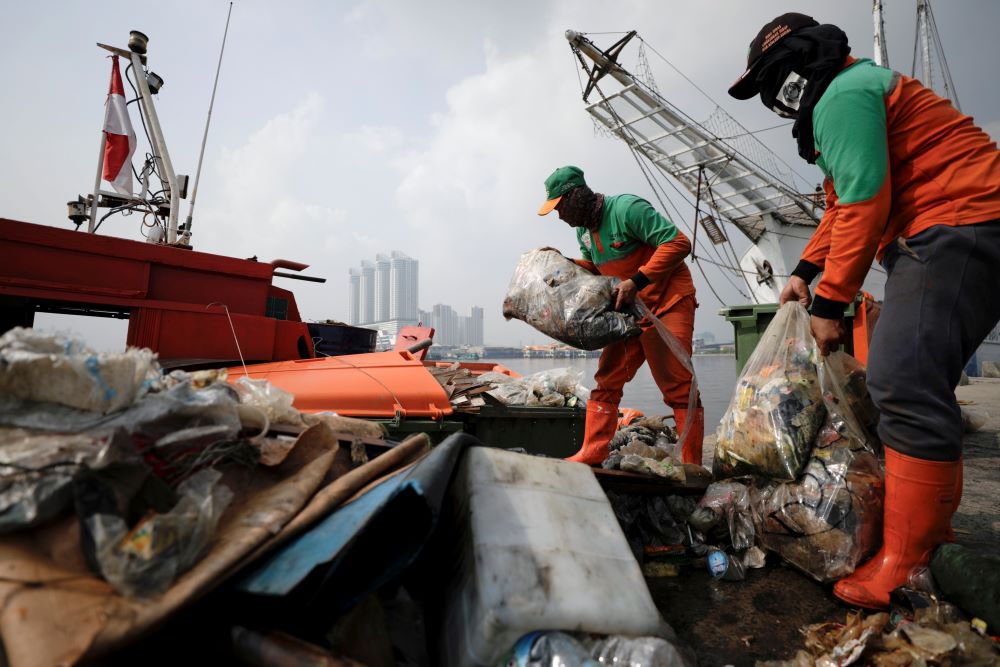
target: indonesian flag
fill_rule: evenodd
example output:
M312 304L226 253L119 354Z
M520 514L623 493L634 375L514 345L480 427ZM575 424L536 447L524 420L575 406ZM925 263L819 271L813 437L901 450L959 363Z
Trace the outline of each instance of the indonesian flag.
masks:
M136 137L129 118L117 56L113 56L111 78L106 105L106 113L104 123L104 131L106 136L102 176L119 194L132 196L132 172L131 159L136 147Z

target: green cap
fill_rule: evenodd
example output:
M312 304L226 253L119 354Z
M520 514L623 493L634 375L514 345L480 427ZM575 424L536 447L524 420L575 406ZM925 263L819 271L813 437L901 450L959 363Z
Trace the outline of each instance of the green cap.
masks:
M538 212L539 215L545 215L555 208L562 196L574 188L586 185L583 171L575 166L565 166L557 169L546 179L545 184L547 199Z

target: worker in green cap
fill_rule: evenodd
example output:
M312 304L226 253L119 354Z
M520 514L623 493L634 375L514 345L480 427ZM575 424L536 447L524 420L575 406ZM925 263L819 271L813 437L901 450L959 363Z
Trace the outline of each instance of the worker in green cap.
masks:
M695 289L690 272L684 261L691 251L690 241L672 222L657 212L649 202L637 196L625 194L611 196L593 192L586 184L582 170L573 165L555 169L545 182L547 197L537 214L546 215L554 209L561 220L574 227L582 258L572 260L592 273L615 277L620 280L615 289L616 308L621 309L639 298L679 341L690 356L696 304ZM698 397L695 405L689 405L692 375L670 351L648 319L639 322L644 331L640 336L612 343L603 349L595 376L595 387L588 402L584 443L581 450L569 460L598 465L608 456L608 444L617 430L619 405L625 385L646 361L667 406L673 409L678 432L682 433L690 420L689 434L682 444L682 462L701 464L704 433L704 413Z

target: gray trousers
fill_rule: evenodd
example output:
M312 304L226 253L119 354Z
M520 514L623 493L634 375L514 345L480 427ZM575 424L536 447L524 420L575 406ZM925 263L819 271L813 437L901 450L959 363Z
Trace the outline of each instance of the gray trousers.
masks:
M873 400L881 412L878 433L885 445L901 453L925 460L954 461L961 457L962 439L961 414L954 393L965 365L1000 318L1000 220L956 227L935 226L909 239L898 239L887 251L881 263L888 273L883 308L873 335L869 353L868 384Z

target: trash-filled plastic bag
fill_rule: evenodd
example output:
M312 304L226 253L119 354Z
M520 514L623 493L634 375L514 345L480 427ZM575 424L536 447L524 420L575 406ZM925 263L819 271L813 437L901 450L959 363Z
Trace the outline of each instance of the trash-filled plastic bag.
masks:
M755 539L755 530L751 510L751 497L748 487L737 482L714 482L707 487L704 495L699 502L699 506L713 510L718 516L725 518L729 529L730 542L735 550L741 552L753 546Z
M804 467L815 437L823 423L825 412L816 367L818 350L810 331L809 314L800 303L790 302L780 308L749 359L738 381L734 395L718 429L713 471L716 478L726 478L744 475L758 475L780 480L795 480Z
M546 335L579 349L596 350L621 339L641 335L634 314L615 311L612 290L619 280L611 277L593 275L556 251L546 250L533 250L523 254L516 268L503 303L503 314L506 319L518 318Z
M558 368L539 372L520 378L509 377L487 393L505 405L514 406L540 406L557 407L568 406L572 407L589 396L589 390L580 385L583 375L581 371L570 368Z
M776 484L762 491L759 506L761 540L765 547L778 553L787 561L822 582L837 580L853 572L856 566L877 548L882 531L884 481L873 438L858 417L857 406L865 406L868 392L858 385L857 362L843 352L834 352L820 362L819 373L827 415L804 471L795 482Z
M83 410L107 413L129 406L160 376L155 354L147 349L130 348L124 353L96 353L77 341L27 328L16 327L0 336L0 397L60 404Z
M31 527L55 518L68 509L73 500L73 476L83 467L95 469L102 468L110 463L136 458L127 439L119 432L107 432L100 434L59 434L39 433L18 429L0 429L0 534Z
M194 474L178 486L179 501L170 511L162 514L151 513L130 529L122 517L112 514L94 514L86 519L85 527L94 546L101 574L120 594L130 597L154 597L166 591L176 579L199 560L213 536L220 517L231 501L233 495L229 488L219 482L221 473L213 469L205 469Z
M685 469L680 465L676 430L666 423L667 417L658 416L642 417L632 423L619 428L609 443L607 457L601 464L603 469L618 470L656 476L682 482L686 480Z
M261 410L271 423L280 423L296 425L302 425L301 413L293 407L294 398L293 394L263 379L256 379L244 376L237 379L232 385L240 397L241 403Z

